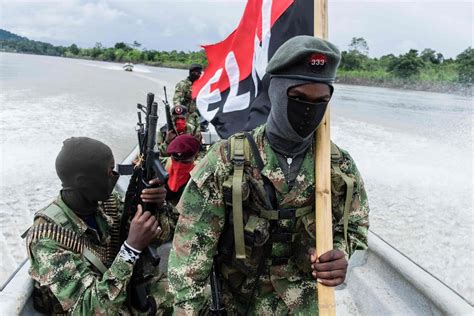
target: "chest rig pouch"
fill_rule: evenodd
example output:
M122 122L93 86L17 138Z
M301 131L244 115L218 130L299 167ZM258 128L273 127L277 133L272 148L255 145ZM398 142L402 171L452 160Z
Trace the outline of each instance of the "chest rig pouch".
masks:
M233 175L223 184L225 201L227 207L232 209L233 236L235 253L234 265L239 265L239 261L246 259L251 259L253 250L259 251L259 258L263 255L267 265L279 265L287 263L292 254L288 252L285 256L271 257L272 243L284 243L290 245L296 241L301 233L279 227L278 222L294 220L292 227L296 227L295 223L301 223L301 218L312 212L312 206L288 209L281 209L277 207L276 192L270 180L261 174L264 165L254 138L248 133L240 133L229 139L228 158L233 164L234 168ZM254 179L245 178L244 167L246 162L250 162L251 157L255 159L255 164L263 182L263 191L260 185L253 183ZM260 190L258 196L262 199L258 204L264 206L256 210L243 210L244 203L251 195L249 190Z
M291 244L298 243L307 238L302 238L301 233L308 234L313 241L315 237L315 215L313 211L313 204L305 207L289 209L279 209L277 206L275 189L269 179L261 175L264 185L264 191L265 201L263 201L267 208L258 210L256 214L243 211L244 201L250 197L249 192L250 188L246 181L244 174L245 163L251 161L252 156L260 173L264 166L256 142L249 133L240 133L229 139L228 158L233 164L234 168L233 175L223 184L224 196L227 207L232 209L233 236L235 253L235 259L245 259L251 256L253 247L259 248L265 244L275 242ZM345 194L345 200L343 209L334 209L333 214L336 221L343 220L345 242L348 246L348 238L347 234L349 213L354 190L354 179L345 174L340 168L343 157L341 152L335 144L331 142L331 164L334 172L334 176L343 178L345 188L338 188L345 191L336 193ZM295 232L278 229L276 223L282 220L294 220L294 227L304 227L304 230ZM266 259L270 265L287 264L291 253L286 256ZM300 267L309 268L301 262ZM336 187L331 190L336 192Z

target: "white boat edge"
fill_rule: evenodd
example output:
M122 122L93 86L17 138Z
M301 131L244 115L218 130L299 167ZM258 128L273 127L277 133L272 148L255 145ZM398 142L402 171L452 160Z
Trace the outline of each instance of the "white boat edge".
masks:
M343 285L337 287L335 292L337 315L474 315L474 309L472 305L450 288L390 245L374 233L369 230L369 250L357 251L351 258L347 278ZM26 259L0 293L0 299L1 313L5 315L41 315L34 311L30 297L33 289L33 283L28 274L29 263ZM120 177L118 184L119 190L125 190L128 184L128 177ZM134 149L123 162L131 162L136 155L138 149Z

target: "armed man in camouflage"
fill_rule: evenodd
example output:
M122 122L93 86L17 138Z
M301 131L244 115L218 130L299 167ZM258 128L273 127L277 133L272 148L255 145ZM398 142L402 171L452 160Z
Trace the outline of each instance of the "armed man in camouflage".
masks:
M197 80L201 76L202 70L202 66L198 64L192 64L189 68L189 76L176 84L175 89L173 100L174 106L181 105L186 106L189 112L189 122L195 126L200 127L199 120L200 116L196 105L196 101L192 97L192 86L193 82Z
M176 228L169 263L170 288L175 296L175 314L193 315L206 308L206 289L214 255L222 289L224 306L229 314L284 315L288 314L309 315L317 314L316 281L328 286L337 286L345 280L348 260L355 250L367 248L368 215L369 209L364 184L355 164L348 152L332 144L331 167L334 249L315 258L315 218L314 133L321 121L333 92L333 85L340 56L338 49L329 42L309 36L296 36L281 46L268 64L267 71L271 76L269 95L272 107L267 122L249 133L240 133L214 145L203 160L197 165L177 207L180 215Z
M160 156L165 157L170 156L167 150L168 146L177 136L187 134L194 136L200 143L202 138L199 126L189 120L193 120L192 119L186 106L179 105L175 105L171 110L171 118L173 123L173 127L163 126L157 134L157 146L160 153Z
M126 241L120 244L118 235L123 202L117 192L112 193L119 176L114 170L114 160L111 149L101 142L85 137L74 137L64 141L63 146L56 160L56 171L62 183L62 189L57 199L47 207L36 213L34 223L27 233L27 250L31 261L30 274L35 281L35 288L33 296L35 308L44 313L66 313L74 315L120 315L137 314L136 310L127 305L130 300L128 289L134 268L143 249L158 238L162 242L172 238L168 222L160 219L160 223L148 212L143 212L140 205L130 225ZM164 274L158 271L155 278L150 281L150 293L154 298L159 310L171 312L173 299L168 292L167 281ZM163 204L167 190L161 186L143 190L141 197L143 202ZM154 179L149 183L156 184L159 179Z

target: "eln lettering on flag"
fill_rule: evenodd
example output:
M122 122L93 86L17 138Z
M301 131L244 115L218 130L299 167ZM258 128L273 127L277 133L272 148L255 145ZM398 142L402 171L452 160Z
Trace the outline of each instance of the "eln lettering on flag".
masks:
M290 38L299 35L313 35L313 0L248 0L241 20L237 28L225 39L219 43L203 46L208 60L208 65L200 79L194 82L192 95L196 100L197 106L201 115L215 126L216 130L220 137L226 138L235 133L244 130L250 130L265 122L269 112L270 104L267 92L270 77L264 72L268 62L280 45Z

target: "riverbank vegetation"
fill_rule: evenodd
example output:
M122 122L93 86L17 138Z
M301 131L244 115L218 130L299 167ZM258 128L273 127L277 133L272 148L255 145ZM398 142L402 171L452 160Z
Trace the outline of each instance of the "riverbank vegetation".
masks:
M474 51L470 46L454 58L444 58L442 53L429 48L419 51L412 49L405 53L398 56L390 54L376 58L369 57L369 46L365 39L354 37L346 50L342 51L342 59L338 74L338 82L342 83L402 88L470 94L474 83ZM193 63L198 63L207 66L207 60L203 50L192 52L174 51L159 51L143 48L141 44L135 41L129 44L122 42L117 43L112 47L106 47L97 42L92 48L81 48L74 44L67 47L63 46L54 46L48 43L33 41L0 29L0 51L37 54L118 62L126 62L141 63L154 66L177 68L186 68Z
M474 79L474 51L470 46L454 58L444 58L443 54L427 47L420 52L411 48L407 53L397 56L390 54L376 58L368 57L369 47L364 38L353 38L347 51L342 51L341 65L338 71L338 82L401 88L410 88L416 90L423 90L449 92L459 92L470 95Z

